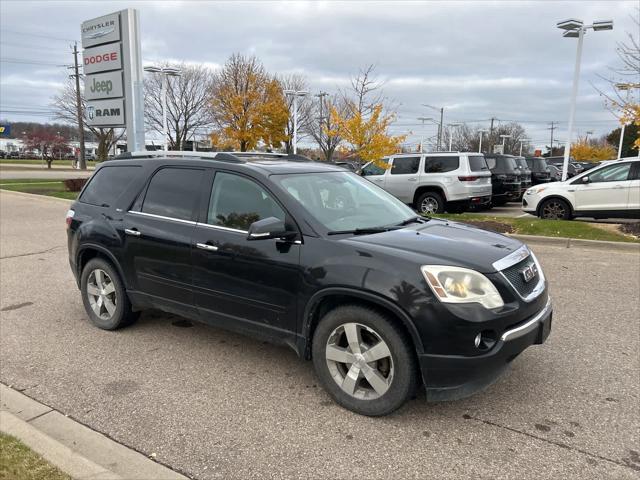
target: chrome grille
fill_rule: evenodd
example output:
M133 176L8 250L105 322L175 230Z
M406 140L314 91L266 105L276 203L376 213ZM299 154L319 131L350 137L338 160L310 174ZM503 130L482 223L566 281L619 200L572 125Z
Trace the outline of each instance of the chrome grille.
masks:
M532 256L530 255L519 262L501 271L501 272L517 292L523 297L528 297L534 290L537 286L540 280L540 272ZM527 267L535 268L535 275L527 282L525 280L523 272Z

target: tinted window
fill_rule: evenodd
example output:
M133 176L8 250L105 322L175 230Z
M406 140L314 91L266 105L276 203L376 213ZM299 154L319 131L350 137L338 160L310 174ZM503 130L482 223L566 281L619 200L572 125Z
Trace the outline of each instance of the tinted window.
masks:
M373 163L370 163L363 168L362 171L363 176L378 175L382 175L385 173L385 169L380 167Z
M103 167L96 172L90 182L84 190L80 198L80 202L101 206L110 206L114 204L116 200L127 188L130 183L134 180L136 175L140 172L140 167L134 166L116 166L112 167Z
M527 158L526 160L527 164L531 170L538 172L542 172L547 171L547 163L545 159L539 158Z
M198 196L200 184L203 174L203 170L176 168L163 168L154 174L150 182L142 207L142 212L191 221Z
M437 157L429 156L425 158L425 173L440 173L447 172L455 170L459 168L459 157L455 156L447 156Z
M264 218L275 217L285 221L285 213L268 192L255 182L244 177L227 173L216 173L210 199L207 223L219 226L247 231L252 223Z
M603 168L596 172L589 174L588 176L591 183L611 182L620 181L626 181L629 177L629 172L631 167L631 163L613 165Z
M468 158L471 172L472 171L487 171L488 167L486 162L484 156L469 156Z
M489 168L490 169L492 170L496 168L496 159L494 158L486 158L485 160Z
M392 175L399 174L414 174L418 172L420 160L420 157L402 157L398 158L394 158L392 163L391 172Z

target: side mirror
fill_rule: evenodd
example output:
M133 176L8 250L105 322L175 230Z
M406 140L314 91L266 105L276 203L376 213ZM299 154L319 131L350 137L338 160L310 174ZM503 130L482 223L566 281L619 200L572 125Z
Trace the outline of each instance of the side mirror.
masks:
M285 237L290 236L293 232L286 230L285 222L275 217L267 217L269 218L262 219L255 222L250 225L248 233L247 240L260 240Z
M582 183L586 184L590 182L589 176L588 175L581 178Z

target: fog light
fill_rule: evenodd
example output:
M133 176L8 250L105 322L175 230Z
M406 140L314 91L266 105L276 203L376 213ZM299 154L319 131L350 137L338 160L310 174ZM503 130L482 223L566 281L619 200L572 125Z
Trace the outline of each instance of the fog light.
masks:
M477 335L474 340L474 346L480 350L485 351L490 350L496 343L497 339L496 332L492 330L484 330Z
M474 342L474 344L476 348L479 348L482 338L482 333L480 333L475 337Z

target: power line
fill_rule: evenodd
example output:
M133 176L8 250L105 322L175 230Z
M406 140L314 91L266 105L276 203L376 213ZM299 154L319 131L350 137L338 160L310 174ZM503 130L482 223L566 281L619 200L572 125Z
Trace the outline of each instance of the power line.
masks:
M32 37L37 37L67 42L75 42L77 39L71 39L52 36L47 35L28 32L23 32L12 30L3 29L3 33L8 33L16 35L20 35Z
M17 47L21 49L45 50L52 51L60 51L60 48L53 47L47 46L42 46L30 44L24 44L9 42L0 41L0 45L4 45L8 46Z
M21 59L4 57L5 58L0 58L0 63L10 63L19 64L36 65L51 66L62 67L66 67L70 65L57 64L48 62L33 60L25 60Z

